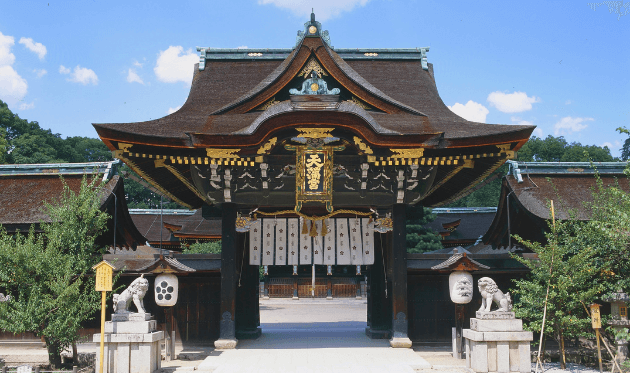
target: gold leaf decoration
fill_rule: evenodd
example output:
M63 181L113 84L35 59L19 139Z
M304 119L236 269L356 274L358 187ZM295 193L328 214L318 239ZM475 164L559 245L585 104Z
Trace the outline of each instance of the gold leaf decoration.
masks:
M330 134L335 128L296 128L296 130L300 132L297 137L308 138L327 138L334 137Z
M267 154L277 142L277 137L273 137L275 138L272 138L266 143L258 149L257 154Z
M281 102L279 101L277 101L274 96L273 98L265 103L256 110L264 111L277 104Z
M367 110L371 109L371 107L367 105L357 98L358 97L353 96L349 101L360 107L365 110Z
M310 73L314 70L321 76L329 76L326 72L317 61L316 59L312 57L298 75L298 77L309 77Z
M424 149L422 148L413 148L411 149L390 149L391 151L395 153L395 154L390 157L392 158L419 158L423 156Z
M373 154L373 153L372 149L359 138L356 136L353 137L355 143L359 148L362 151L367 154Z
M235 159L240 158L237 154L233 154L238 152L242 149L222 149L208 148L206 149L207 153L207 156L211 158L224 158Z

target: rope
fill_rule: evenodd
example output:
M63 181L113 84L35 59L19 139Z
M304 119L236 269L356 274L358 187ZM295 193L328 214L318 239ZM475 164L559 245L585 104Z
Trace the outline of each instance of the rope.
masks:
M265 216L271 216L291 214L295 214L305 219L313 221L317 221L324 220L339 214L351 214L359 216L369 216L375 214L372 212L364 212L353 210L340 209L329 214L322 216L309 216L298 211L292 210L285 210L273 212L269 212L257 211L254 214L254 218L258 214Z

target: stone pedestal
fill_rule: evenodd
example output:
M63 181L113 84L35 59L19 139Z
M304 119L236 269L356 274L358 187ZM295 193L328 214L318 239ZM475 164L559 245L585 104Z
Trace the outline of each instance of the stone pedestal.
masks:
M475 317L470 320L471 329L465 329L462 334L466 341L466 367L476 372L518 372L527 373L531 372L530 343L533 339L533 333L522 329L522 320L516 319L513 312L478 312Z
M161 342L164 338L163 331L156 331L157 324L155 320L146 320L151 316L147 314L130 314L124 315L114 314L112 319L116 320L125 319L146 319L141 321L110 321L105 323L104 350L103 372L112 373L152 373L161 368ZM100 332L92 337L97 346L96 357L96 370L100 365Z

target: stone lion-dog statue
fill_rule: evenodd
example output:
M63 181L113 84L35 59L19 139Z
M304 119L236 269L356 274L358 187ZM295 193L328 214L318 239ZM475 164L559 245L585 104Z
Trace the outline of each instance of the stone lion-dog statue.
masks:
M131 300L134 304L140 314L146 313L143 304L143 299L149 288L149 281L142 276L137 278L120 294L113 294L113 301L114 313L121 314L130 313L128 308Z
M504 294L498 287L494 280L488 277L483 277L478 280L478 287L482 297L482 304L479 311L484 312L491 312L492 302L496 303L499 308L496 312L510 312L512 309L512 301L509 292Z

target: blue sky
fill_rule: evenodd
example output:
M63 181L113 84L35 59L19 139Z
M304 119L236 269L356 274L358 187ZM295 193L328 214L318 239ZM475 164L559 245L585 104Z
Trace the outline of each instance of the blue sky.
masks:
M341 48L402 48L431 46L427 61L434 64L437 85L444 102L457 113L472 120L501 124L531 123L537 126L536 135L564 135L569 141L608 146L616 156L625 137L615 132L616 127L630 125L630 3L610 1L606 4L570 1L446 1L345 0L296 1L284 0L186 1L18 0L0 0L0 98L21 116L64 136L98 136L90 123L131 122L159 118L182 105L187 96L194 64L198 59L195 47L289 48L294 46L296 35L314 7L317 18L330 33L332 45Z

